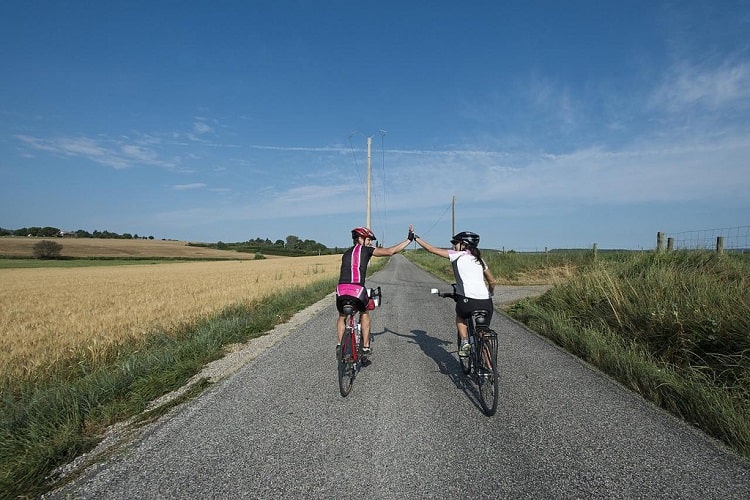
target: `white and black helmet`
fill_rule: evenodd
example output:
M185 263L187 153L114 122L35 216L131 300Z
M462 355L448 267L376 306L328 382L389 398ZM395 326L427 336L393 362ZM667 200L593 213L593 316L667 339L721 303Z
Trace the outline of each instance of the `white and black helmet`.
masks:
M478 234L468 231L463 231L458 233L451 238L451 243L454 244L461 242L465 244L470 247L477 247L481 238Z

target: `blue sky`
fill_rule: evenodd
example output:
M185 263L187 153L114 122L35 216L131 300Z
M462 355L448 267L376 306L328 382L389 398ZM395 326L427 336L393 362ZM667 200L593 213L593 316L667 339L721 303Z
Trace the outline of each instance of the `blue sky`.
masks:
M657 231L673 232L749 225L750 195L750 1L417 1L130 1L110 2L3 0L0 13L0 226L12 229L29 226L109 231L183 240L236 242L258 237L276 240L292 235L337 247L349 244L349 229L366 222L366 140L372 138L372 227L386 246L401 241L410 222L426 240L445 247L451 232L454 195L456 229L480 232L483 248L537 250L546 247L653 248Z

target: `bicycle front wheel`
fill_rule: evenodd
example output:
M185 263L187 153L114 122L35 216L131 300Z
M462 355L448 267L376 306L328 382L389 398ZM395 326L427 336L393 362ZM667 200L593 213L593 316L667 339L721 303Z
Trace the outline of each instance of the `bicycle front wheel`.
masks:
M355 375L355 368L352 356L352 349L353 345L352 341L353 335L348 330L343 336L338 359L338 371L339 387L341 395L345 398L351 391Z
M492 340L483 338L480 342L480 348L478 360L479 368L477 371L479 393L483 409L486 415L491 416L495 414L497 408L499 395L499 380L497 368L497 361L495 345Z

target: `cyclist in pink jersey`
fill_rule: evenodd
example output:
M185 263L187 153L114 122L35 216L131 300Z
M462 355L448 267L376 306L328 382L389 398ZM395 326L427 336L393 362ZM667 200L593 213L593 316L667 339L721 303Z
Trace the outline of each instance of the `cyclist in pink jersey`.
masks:
M461 341L459 348L459 356L464 357L469 356L471 349L468 343L468 331L467 320L473 311L481 309L487 310L486 323L489 326L494 308L492 300L495 284L495 280L489 268L482 258L480 251L477 246L481 237L477 234L466 230L453 236L451 240L453 248L449 250L435 247L418 236L414 235L414 240L426 250L432 253L450 259L456 281L456 293L461 296L456 302L456 325Z
M413 239L412 225L409 229L409 238L398 244L385 248L372 246L372 242L377 239L374 234L368 227L358 227L351 230L353 246L343 254L340 277L336 292L336 304L338 312L337 329L337 351L340 345L345 328L345 316L342 310L342 298L347 297L356 299L360 313L360 320L363 338L363 353L366 357L371 353L370 344L370 321L369 310L375 307L370 302L365 285L365 281L368 263L371 257L391 256L403 250Z

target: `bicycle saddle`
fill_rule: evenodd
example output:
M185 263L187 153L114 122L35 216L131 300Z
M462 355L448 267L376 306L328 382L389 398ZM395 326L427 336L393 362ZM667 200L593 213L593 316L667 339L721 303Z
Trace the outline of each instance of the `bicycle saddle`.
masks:
M345 315L349 315L354 314L357 310L357 302L353 299L347 299L342 301L342 310Z
M475 318L477 326L482 325L484 325L486 321L486 316L489 312L486 310L477 310L472 313Z

